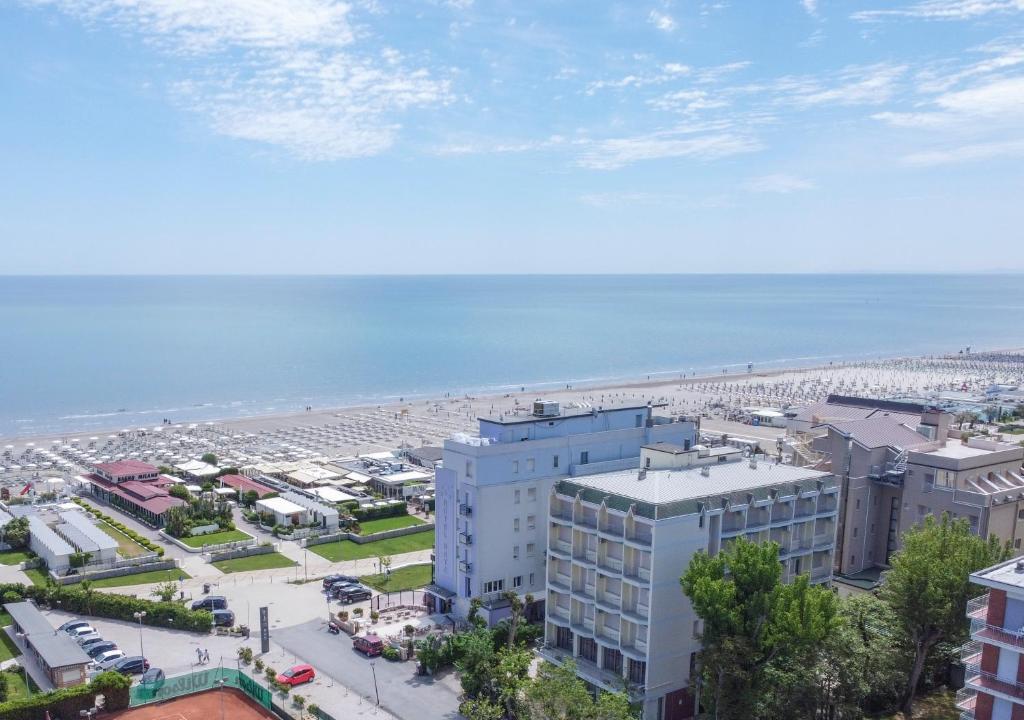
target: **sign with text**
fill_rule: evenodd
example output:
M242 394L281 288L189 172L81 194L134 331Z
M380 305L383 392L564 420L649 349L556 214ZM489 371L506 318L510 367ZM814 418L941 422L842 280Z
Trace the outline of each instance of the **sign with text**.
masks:
M264 606L259 608L260 626L261 652L265 653L269 652L269 622L268 607Z

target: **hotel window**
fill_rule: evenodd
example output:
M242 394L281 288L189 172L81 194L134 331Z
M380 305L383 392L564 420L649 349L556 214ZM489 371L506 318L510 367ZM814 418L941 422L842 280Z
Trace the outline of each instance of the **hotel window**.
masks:
M581 451L580 458L580 464L588 464L589 460L589 451Z
M642 414L637 414L635 417L635 427L637 427L638 428L642 426L643 422L643 418Z
M522 576L515 576L512 580L512 584L513 588L518 588L522 586L522 580L523 580Z
M553 468L558 468L559 466L559 454L558 456L557 454L553 456Z
M859 509L860 507L861 502L859 498L855 500L855 509Z
M512 463L513 474L518 474L519 472L519 464L518 460L514 460Z
M519 532L520 530L520 520L518 517L513 519L513 524L514 532Z
M483 592L486 593L497 592L503 590L504 580L495 580L493 581L485 582L483 585Z
M518 489L514 490L514 503L519 505L520 501L520 491L521 490Z
M628 669L628 678L630 682L642 685L645 683L646 667L646 662L630 659Z
M622 665L622 656L619 650L609 648L605 648L603 654L603 668L621 675Z
M1016 550L1021 548L1021 538L1017 538L1014 542L1014 546Z
M532 558L535 554L535 544L533 543L528 543L527 546L527 556Z
M853 537L856 538L857 538L858 534L858 529L859 528L855 527L853 529Z
M1019 520L1024 520L1024 509L1019 509L1018 512L1017 516Z
M536 496L537 492L535 487L527 488L527 497L528 501L536 501Z
M527 458L526 464L527 472L534 472L535 468L535 458Z
M535 529L535 515L527 515L527 530L531 530Z
M651 458L646 456L645 461L645 468L649 469L651 465Z
M520 550L519 545L514 545L513 548L513 559L518 559L519 557L519 552Z
M530 587L533 587L535 583L535 574L530 572L529 577L529 583Z
M465 475L468 479L473 477L473 466L471 460L466 460L465 469Z

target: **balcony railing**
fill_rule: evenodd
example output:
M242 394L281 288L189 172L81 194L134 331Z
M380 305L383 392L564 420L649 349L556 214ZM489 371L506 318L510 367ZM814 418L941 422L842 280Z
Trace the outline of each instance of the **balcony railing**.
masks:
M986 624L984 620L973 619L971 622L971 637L976 640L1003 644L1011 647L1015 649L1024 649L1024 628L1017 631L1012 631L996 626Z
M459 505L458 510L459 514L463 516L472 516L472 508L469 504L463 503Z
M579 634L584 633L592 635L594 632L594 617L582 616L584 617L576 617L571 620L570 626L573 631Z
M556 605L551 605L547 613L554 617L566 621L570 621L570 611L568 607Z
M966 677L966 686L978 690L984 691L990 694L997 693L1018 701L1024 701L1024 684L999 678L996 674L969 670Z
M965 687L957 691L955 703L956 707L966 713L970 713L972 718L976 704L977 692L973 689Z
M599 628L599 636L611 641L618 642L620 637L620 630L605 626Z
M570 576L559 573L553 573L549 579L549 583L556 589L562 592L570 593L571 581Z
M828 533L821 533L814 536L813 541L813 546L816 548L826 547L834 544L834 532L830 532Z
M598 563L599 567L617 572L621 572L623 568L623 559L609 556L604 557L599 559Z
M460 544L467 545L472 545L472 535L468 533L463 532L459 533L458 540Z
M563 540L556 538L552 538L550 545L550 550L567 555L571 553L571 541Z
M832 573L832 567L827 565L825 566L820 566L812 568L810 572L810 577L812 581L819 581L828 578Z
M593 584L586 584L582 585L577 585L573 586L571 592L581 596L589 600L593 600L596 595L596 586Z
M623 573L625 577L645 582L649 582L651 577L649 568L641 566L624 566Z
M986 593L978 597L969 600L967 604L967 615L969 618L983 621L987 620L989 600L989 594Z
M575 518L575 524L592 529L597 529L597 520L596 515L581 514Z
M634 532L625 536L625 540L630 543L641 545L647 547L651 546L652 539L652 535L650 531L641 532L634 530Z
M466 573L470 573L472 569L472 563L464 560L459 561L459 571Z

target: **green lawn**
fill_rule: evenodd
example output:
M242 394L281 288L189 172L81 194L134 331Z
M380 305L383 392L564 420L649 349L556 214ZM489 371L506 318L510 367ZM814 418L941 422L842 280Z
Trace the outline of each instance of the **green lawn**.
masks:
M229 573L278 568L291 567L295 565L293 561L278 552L263 554L216 562L212 564L224 573Z
M39 688L35 684L29 676L26 685L26 674L21 670L7 673L8 700L24 699L39 692Z
M183 576L186 580L191 577L188 573L180 569L157 570L116 577L99 579L91 581L93 588L99 588L118 587L165 582L169 580L176 581Z
M408 515L407 515L370 520L360 523L360 534L365 535L390 530L424 524L424 521L416 517Z
M0 552L0 564L9 565L15 565L20 563L25 560L29 559L30 555L27 551L19 550L9 550L7 551Z
M115 528L101 521L96 524L98 528L118 543L118 553L121 557L126 558L136 557L145 553L149 552L139 544Z
M386 574L364 576L359 579L365 584L383 592L415 589L420 588L430 583L431 579L431 565L428 563L406 566L392 571L389 578Z
M195 548L199 548L205 545L213 545L244 540L249 540L253 536L238 530L228 530L208 534L178 539L188 546Z
M432 548L434 544L434 532L422 532L414 534L361 544L346 540L310 546L309 550L332 562L369 558L385 555L395 556L399 554Z
M10 637L6 631L0 629L0 662L16 657L21 655L21 651ZM8 626L11 622L10 618L8 615L5 620L0 620L0 622L5 622Z
M44 587L46 584L46 573L36 567L23 571L33 584L40 587Z

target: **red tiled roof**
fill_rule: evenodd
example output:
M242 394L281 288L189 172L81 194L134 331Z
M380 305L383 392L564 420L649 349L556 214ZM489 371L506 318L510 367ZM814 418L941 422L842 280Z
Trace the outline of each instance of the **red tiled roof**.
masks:
M95 469L100 470L112 477L153 473L157 473L159 468L144 462L136 460L122 460L113 462L94 464Z
M129 481L117 485L118 489L130 495L142 500L146 500L155 497L169 494L165 491L153 483L148 483L137 481Z
M95 474L85 476L88 481L121 498L127 502L157 515L164 513L171 507L186 505L184 500L172 496L155 482L130 481L119 484L113 483Z
M258 495L258 497L262 498L269 494L275 492L275 490L246 476L230 474L221 476L219 479L223 485L227 485L241 492L255 491Z

